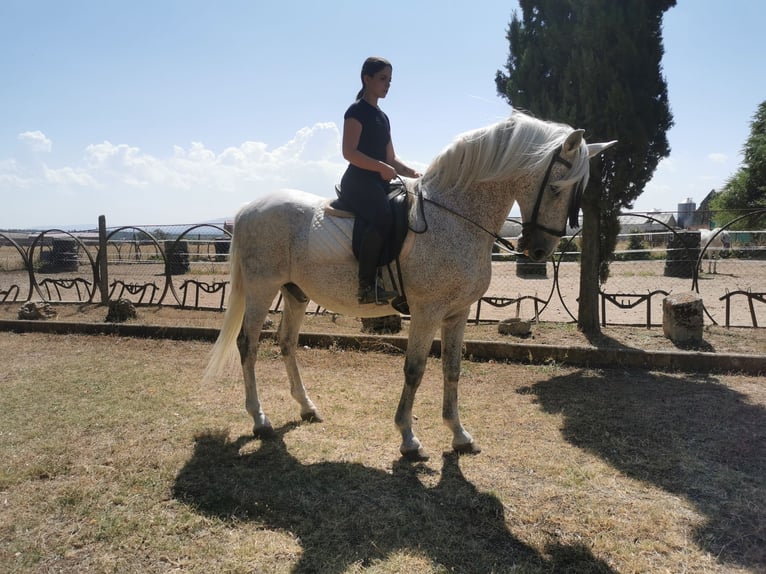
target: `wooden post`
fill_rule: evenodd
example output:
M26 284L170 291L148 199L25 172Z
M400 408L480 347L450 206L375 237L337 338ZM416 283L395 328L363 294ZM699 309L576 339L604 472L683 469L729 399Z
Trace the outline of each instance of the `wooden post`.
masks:
M109 301L108 261L106 225L105 216L100 214L99 219L99 253L100 257L98 258L99 264L99 286L102 304L107 305Z

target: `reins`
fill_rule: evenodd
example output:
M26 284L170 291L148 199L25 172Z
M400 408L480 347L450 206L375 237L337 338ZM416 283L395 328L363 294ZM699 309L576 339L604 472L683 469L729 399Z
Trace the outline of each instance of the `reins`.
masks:
M415 192L410 192L401 177L397 175L406 193L414 195L418 204L418 210L425 226L421 231L409 227L414 233L421 234L428 230L428 224L426 220L423 204L427 202L473 225L494 238L496 242L513 254L518 255L524 254L517 251L512 242L489 230L483 226L455 210L435 200L428 198L424 198L418 184ZM539 229L544 232L560 237L564 236L566 232L566 223L563 229L555 229L542 225L537 221L545 190L548 185L553 167L556 163L560 163L571 169L573 164L561 156L562 147L560 144L554 152L546 169L545 175L538 191L531 218L528 222L522 222L522 234L529 230ZM579 210L579 203L576 196L582 192L579 186L575 193L570 211ZM572 218L570 213L570 224Z
M518 251L511 241L490 230L455 210L435 200L424 197L418 182L415 191L410 191L401 176L396 175L402 186L404 193L414 196L417 203L417 208L424 225L424 229L418 230L412 228L408 220L408 229L417 234L422 234L428 231L428 223L425 216L424 203L429 203L467 222L493 237L495 241L513 255L526 255ZM539 224L537 221L544 194L548 184L553 167L556 163L560 163L572 170L572 163L561 156L562 145L559 145L554 152L546 169L545 175L538 191L530 222L522 222L522 235L530 230L538 229L546 233L562 238L566 232L566 222L563 229L555 229ZM397 269L400 297L393 305L399 311L408 315L409 311L406 301L406 297L399 258L398 254L395 258ZM582 182L580 182L572 198L569 216L570 225L575 220L579 209L579 199L582 193ZM393 272L389 264L388 268L391 280L394 284Z
M519 254L511 242L486 228L455 210L432 199L423 197L422 192L417 185L416 191L409 191L400 176L396 175L401 183L405 192L415 197L417 202L417 207L424 225L423 229L417 230L408 225L408 227L413 233L422 234L428 231L428 223L425 217L424 203L429 203L473 225L494 238L500 244L512 254Z

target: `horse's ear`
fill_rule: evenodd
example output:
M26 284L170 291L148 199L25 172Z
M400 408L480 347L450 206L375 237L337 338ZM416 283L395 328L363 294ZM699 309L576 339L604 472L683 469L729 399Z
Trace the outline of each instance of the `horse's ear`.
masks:
M571 162L574 158L583 140L584 130L578 129L571 132L563 144L561 153L563 158L568 160Z
M617 143L617 140L612 140L614 141L589 144L587 144L589 156L589 158L593 158L594 156L598 155L611 147Z

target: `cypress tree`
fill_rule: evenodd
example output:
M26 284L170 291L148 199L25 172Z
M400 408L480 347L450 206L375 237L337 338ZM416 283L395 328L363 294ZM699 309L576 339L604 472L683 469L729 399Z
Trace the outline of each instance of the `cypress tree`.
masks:
M674 0L520 0L521 18L515 11L508 28L509 56L504 71L498 71L495 78L497 90L514 107L526 110L539 117L586 129L586 138L590 141L620 140L616 146L591 162L591 178L583 200L583 241L578 319L579 327L587 333L598 333L598 286L608 278L608 263L612 259L619 230L618 215L622 209L630 209L660 162L670 151L666 135L673 122L668 102L667 86L661 71L663 49L661 24L664 12L676 4Z

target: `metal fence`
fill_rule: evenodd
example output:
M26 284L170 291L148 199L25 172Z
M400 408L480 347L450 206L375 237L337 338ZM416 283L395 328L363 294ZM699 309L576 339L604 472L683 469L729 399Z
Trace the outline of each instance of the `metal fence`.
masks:
M54 229L37 232L0 231L0 303L10 304L36 300L54 303L90 303L125 298L139 305L169 305L187 309L224 309L228 285L228 252L232 230L226 225L213 224L107 227L103 219L99 228L76 232ZM674 229L650 214L632 214L632 219L645 222L621 233L608 280L599 288L601 324L661 325L663 299L667 294L693 290L702 296L708 323L729 326L766 327L766 229L749 229L746 223L763 218L764 210L746 214L723 226L719 235L728 234L728 249L700 242L700 231ZM579 292L579 256L581 244L580 231L562 240L558 251L544 264L531 263L513 255L493 254L493 277L486 295L473 306L471 320L477 322L495 321L514 316L566 322L576 321ZM281 299L275 298L273 310L279 310ZM323 311L315 305L309 312Z

